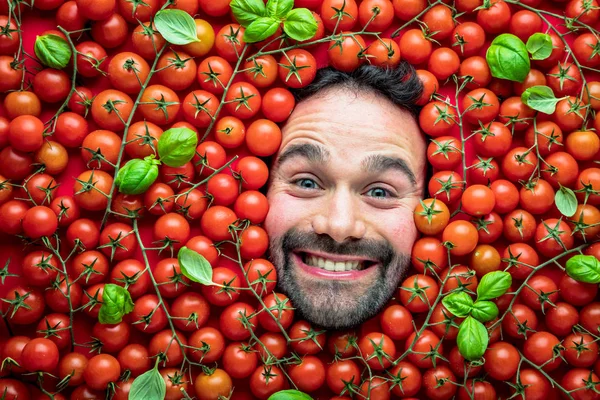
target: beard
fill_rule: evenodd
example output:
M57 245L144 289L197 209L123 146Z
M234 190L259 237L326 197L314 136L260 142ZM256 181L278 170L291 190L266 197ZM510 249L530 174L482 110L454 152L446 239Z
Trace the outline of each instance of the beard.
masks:
M339 243L327 235L305 232L292 228L280 237L271 239L270 248L271 258L277 270L279 290L287 295L296 311L300 316L312 323L327 329L344 329L356 327L379 312L392 297L409 266L410 256L404 253L396 252L391 244L385 240L363 239L347 242ZM377 264L368 276L363 276L355 280L343 280L321 279L305 274L296 264L293 252L301 249L307 251L317 251L331 254L355 256L367 259L377 260Z

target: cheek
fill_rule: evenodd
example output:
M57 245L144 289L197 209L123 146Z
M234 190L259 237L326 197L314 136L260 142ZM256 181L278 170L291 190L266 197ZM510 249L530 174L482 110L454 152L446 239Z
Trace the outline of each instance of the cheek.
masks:
M379 226L381 229L382 233L386 238L394 247L398 251L405 254L410 254L414 243L417 237L417 231L414 223L413 212L407 208L397 209L392 215L383 215L379 217Z
M305 207L299 207L295 198L284 193L279 193L268 196L269 206L269 210L264 225L267 232L271 238L279 237L284 233L293 227L299 227L305 216L302 212Z

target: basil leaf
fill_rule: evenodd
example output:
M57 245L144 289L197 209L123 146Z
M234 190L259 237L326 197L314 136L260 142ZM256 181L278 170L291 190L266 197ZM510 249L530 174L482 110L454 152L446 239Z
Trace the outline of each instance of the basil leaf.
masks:
M596 284L600 282L600 263L595 256L587 255L577 255L570 258L566 263L566 273L572 278L577 281Z
M286 34L293 39L299 41L309 40L315 36L317 29L317 23L312 13L306 8L293 9L288 13L283 24L283 29Z
M247 43L253 43L261 41L267 38L275 33L280 24L279 20L272 17L260 17L249 25L245 30L243 39Z
M530 70L530 62L527 50L525 45L517 36L510 34L501 34L494 39L487 51L486 55L486 59L493 77L519 82L523 82Z
M157 148L159 156L161 162L171 167L178 167L182 166L191 160L195 154L198 138L195 132L188 128L171 128L163 133L158 140Z
M139 375L132 383L128 399L131 400L164 400L166 393L166 383L156 368Z
M297 390L281 390L271 395L267 400L313 400L312 397L307 394Z
M187 12L177 9L164 9L155 14L154 23L156 28L166 41L172 44L179 45L184 45L200 41L197 36L196 25L194 20Z
M530 36L526 43L526 47L531 56L532 60L543 60L549 57L553 49L552 39L551 39L550 35L542 33L535 33Z
M195 251L194 251L184 246L179 251L177 257L182 274L191 280L205 285L212 285L212 267L205 257Z
M501 271L494 271L488 273L483 276L477 288L478 300L490 300L501 296L507 291L512 283L512 278L509 272Z
M490 301L476 301L473 306L472 313L471 311L471 316L481 322L486 322L494 319L499 314L499 310L496 304Z
M102 296L102 304L99 311L98 319L101 324L116 324L121 322L123 316L131 312L134 306L130 293L125 288L115 284L105 284Z
M72 56L72 51L70 45L62 37L51 34L40 36L37 37L34 45L34 51L36 56L42 64L55 69L62 69L67 66Z
M552 89L547 86L543 86L532 86L524 91L521 96L521 101L532 109L548 114L553 114L556 108L556 104L562 99L557 99L554 95Z
M575 213L577 209L578 203L575 193L570 189L561 185L559 189L555 195L555 203L558 209L564 216L568 217L572 217Z
M230 4L231 11L234 17L240 25L247 27L254 21L261 17L267 16L265 4L264 4L263 0L232 0Z
M121 193L134 195L143 193L154 183L158 176L159 172L158 167L159 161L152 156L149 156L144 159L133 159L128 161L123 168L119 170L115 179L115 183Z
M465 291L453 293L443 298L442 301L443 305L454 315L461 318L468 316L471 312L473 305L473 301L471 297Z
M294 0L268 0L266 7L267 16L277 18L281 18L285 16L292 10L294 4Z
M467 317L460 325L457 337L457 345L461 354L462 354L465 359L472 361L480 359L487 349L489 343L489 339L487 330L483 324L472 317Z

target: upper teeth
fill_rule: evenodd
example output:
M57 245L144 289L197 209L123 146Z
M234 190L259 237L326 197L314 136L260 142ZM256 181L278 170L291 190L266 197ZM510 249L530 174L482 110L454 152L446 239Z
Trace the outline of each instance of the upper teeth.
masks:
M358 270L362 269L362 261L335 261L328 259L311 255L305 255L305 263L311 266L318 267L330 271L335 271L339 272L343 271Z

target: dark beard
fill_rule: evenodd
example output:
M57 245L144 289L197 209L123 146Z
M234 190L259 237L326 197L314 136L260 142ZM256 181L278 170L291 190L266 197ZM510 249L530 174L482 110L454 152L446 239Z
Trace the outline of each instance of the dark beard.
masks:
M320 235L310 232L301 232L293 227L281 237L271 241L270 251L272 260L277 269L279 290L286 294L299 315L312 323L328 329L345 329L355 327L378 313L393 295L410 262L410 256L395 252L390 243L384 240L362 239L349 242L339 243L327 235ZM301 283L293 265L292 252L301 249L311 250L333 254L358 256L368 259L377 260L381 265L378 269L375 281L367 287L362 287L363 295L348 292L356 287L357 282L328 280L315 278L308 281L303 278Z

